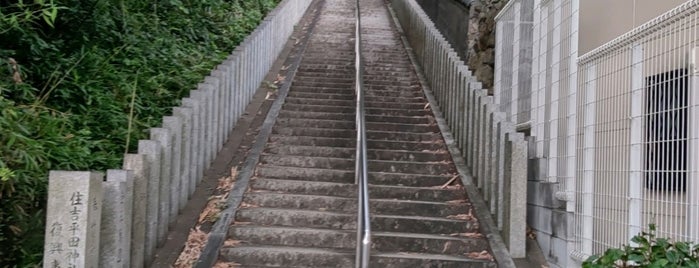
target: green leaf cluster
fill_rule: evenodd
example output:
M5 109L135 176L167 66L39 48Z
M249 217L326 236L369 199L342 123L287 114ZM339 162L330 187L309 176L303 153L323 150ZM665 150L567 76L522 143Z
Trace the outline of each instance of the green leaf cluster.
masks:
M656 235L656 225L650 224L648 232L642 232L638 235L634 236L631 241L634 245L625 245L620 248L612 248L607 250L604 254L592 256L583 263L583 268L631 267L646 267L650 268L671 267L678 267L699 268L699 245L689 242L673 242L666 238L658 238Z
M220 62L256 27L265 14L277 4L276 0L0 0L0 267L30 267L40 264L42 257L48 170L103 170L120 167L123 153L135 151L137 139L148 139L148 128L157 126L165 115Z

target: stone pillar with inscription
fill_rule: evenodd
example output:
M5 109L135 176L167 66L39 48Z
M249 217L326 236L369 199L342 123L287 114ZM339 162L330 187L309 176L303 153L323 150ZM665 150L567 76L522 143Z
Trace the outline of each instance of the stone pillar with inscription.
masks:
M44 268L98 268L100 225L102 202L102 189L103 173L93 172L52 171L49 174L49 183L47 207L47 224L45 236L44 261Z

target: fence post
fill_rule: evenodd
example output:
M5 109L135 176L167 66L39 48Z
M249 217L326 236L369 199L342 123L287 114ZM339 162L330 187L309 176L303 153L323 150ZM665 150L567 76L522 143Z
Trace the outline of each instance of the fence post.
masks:
M512 49L512 53L513 57L511 70L512 70L510 104L510 119L514 124L518 123L518 114L519 106L518 108L519 96L519 72L520 45L521 33L520 29L521 25L521 4L519 1L513 2L514 18L513 24L514 32Z
M220 149L222 145L221 129L220 125L221 121L221 115L220 111L221 107L220 98L220 77L219 79L220 72L216 71L212 71L211 76L206 77L204 82L210 85L210 88L213 104L212 110L213 110L212 116L213 116L212 128L213 128L211 133L213 140L211 141L213 146L214 153L212 156L212 161Z
M50 171L47 204L47 218L46 222L44 256L43 264L45 268L56 267L75 267L98 268L102 201L102 186L103 174L95 172Z
M561 27L557 26L554 26L552 40L553 40L551 71L550 100L549 127L548 154L546 181L551 182L556 182L558 174L558 160L559 156L558 147L558 128L560 112L559 110L560 88L560 69L561 47L560 43L561 37ZM560 0L554 0L554 14L553 21L554 25L561 25L561 8L557 8L555 7L561 5Z
M504 174L504 201L505 199L504 211L506 219L503 225L502 231L505 242L508 246L510 253L513 258L520 258L525 257L526 205L527 147L522 133L511 132L505 134L504 163L505 163Z
M546 120L545 112L546 100L546 70L548 66L546 44L539 43L537 58L538 66L533 67L538 68L538 75L534 77L535 82L532 87L533 91L532 98L533 106L532 113L534 125L532 127L532 136L536 136L536 157L540 159L544 157L545 120ZM543 25L544 28L539 29L540 35L538 40L548 40L548 14L549 5L538 5L541 16L541 23L535 23L535 25Z
M134 187L133 172L125 170L116 170L112 169L107 171L106 181L102 182L103 190L103 198L101 218L100 249L100 256L99 267L120 267L125 268L130 267L131 262L130 258L132 221L133 211L133 193Z
M688 90L689 94L688 107L688 115L687 119L688 125L688 160L687 191L687 216L686 223L688 227L687 236L693 241L699 241L699 224L695 224L699 221L699 125L697 125L699 118L699 47L693 47L691 57L691 81Z
M494 156L492 159L493 163L492 173L493 187L493 196L491 199L491 212L495 217L499 229L502 229L503 225L504 190L504 153L505 133L514 131L514 128L511 123L506 123L506 115L501 112L496 112L493 117L494 121L493 126L493 133L494 137L492 149Z
M192 171L193 167L191 163L192 139L192 118L193 112L191 108L181 107L173 107L173 116L177 117L182 122L181 149L181 160L180 164L181 168L180 180L181 184L179 196L179 209L183 209L187 203L188 200L191 193L193 193L196 185L192 185Z
M191 148L190 150L191 154L190 168L192 172L191 175L190 188L195 189L203 175L203 170L205 169L204 154L203 148L204 148L203 138L205 133L203 133L203 124L205 121L205 115L201 106L201 102L199 99L191 98L182 98L182 106L192 109L192 119ZM190 195L194 192L192 191Z
M179 196L182 186L181 174L182 156L182 138L183 124L179 117L171 116L165 116L163 119L163 128L168 129L172 135L171 146L171 169L169 198L170 199L168 224L174 224L180 208Z
M160 225L159 224L163 219L161 218L162 212L160 195L162 187L161 166L162 149L157 141L151 140L139 140L138 147L138 153L145 156L146 164L148 168L147 179L147 196L146 219L144 251L144 263L140 266L146 266L153 260L158 242ZM132 267L140 267L138 264Z
M148 202L148 180L150 176L150 169L145 155L137 154L125 154L124 157L123 169L131 171L133 175L133 194L131 230L131 254L129 267L136 268L143 267L145 264L144 258L146 241L146 228L148 222L146 218L154 216L157 217L157 213L154 215L147 214L147 208L150 204ZM109 181L109 172L107 175Z
M212 155L214 154L212 146L212 139L213 119L212 112L213 104L208 84L198 83L198 89L190 92L190 97L198 101L200 106L200 111L203 115L201 116L203 120L200 124L200 131L201 135L198 149L201 155L202 169L202 173L210 165L213 158Z
M490 114L494 113L495 108L492 102L492 96L486 96L483 98L482 109L481 107L482 113L480 117L481 125L481 146L478 153L479 162L478 163L478 176L482 179L479 179L483 184L479 186L483 189L484 196L487 196L486 192L490 189L487 188L489 178L487 177L488 173L488 159L490 149L491 151L489 140L490 142L490 129L488 123L488 119Z
M566 201L567 199L566 210L569 212L574 212L576 207L575 199L574 195L576 187L575 183L577 155L577 103L578 79L578 66L577 62L571 60L569 64L569 71L571 75L569 78L569 90L568 103L567 138L566 153L567 157L566 164L566 176L567 180L565 184L566 189ZM579 0L572 0L571 4L573 8L571 20L571 28L573 32L578 32L579 26ZM577 57L578 49L578 35L573 33L570 37L570 58Z
M483 152L482 171L481 173L484 178L483 197L488 202L494 199L492 194L493 184L494 177L491 176L492 161L493 153L493 141L495 134L493 131L494 115L497 106L492 103L487 103L485 107L484 124L484 148ZM490 99L492 100L492 96Z
M173 135L170 130L163 128L151 128L150 138L155 141L160 145L157 149L160 156L160 166L154 166L154 168L160 168L160 180L158 192L158 223L157 242L156 246L160 246L164 244L169 227L170 203L171 174L172 160Z
M582 249L584 254L592 255L592 248L594 221L594 213L595 169L595 133L596 109L595 105L596 77L596 67L593 62L588 64L585 69L585 86L583 138L583 156L582 199L582 215L583 219L582 226Z
M631 85L630 120L629 142L630 146L629 153L629 187L628 236L629 240L640 232L642 228L642 216L641 212L643 203L642 198L643 185L642 178L643 169L642 165L643 145L643 107L644 105L643 92L645 88L644 84L643 65L643 49L642 45L637 44L632 47Z

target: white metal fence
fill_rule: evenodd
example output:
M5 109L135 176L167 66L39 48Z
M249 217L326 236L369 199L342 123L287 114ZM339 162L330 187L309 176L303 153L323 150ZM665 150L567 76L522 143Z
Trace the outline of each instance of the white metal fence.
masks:
M526 124L530 121L531 105L531 95L532 49L534 0L511 0L496 17L496 34L494 92L494 100L499 110L505 114L507 120L520 124Z
M577 107L579 136L576 150L578 163L575 191L575 236L577 240L574 254L580 257L603 252L607 248L629 243L629 239L652 223L657 224L660 236L681 240L699 241L699 160L699 95L697 91L697 64L699 48L699 1L690 1L580 57Z
M572 257L581 260L589 255L602 253L608 248L628 244L631 238L652 223L658 226L658 235L678 240L699 241L699 95L697 85L699 81L699 1L692 0L578 58L579 0L533 0L531 66L521 61L528 39L522 36L521 28L527 27L522 10L529 0L512 0L497 17L495 99L500 110L535 137L535 156L543 161L541 179L546 182L557 182L560 188L555 197L567 201L566 209L572 213ZM531 69L530 87L522 86L521 69Z
M511 0L495 18L497 23L495 69L495 88L494 93L498 108L517 124L519 130L527 131L536 138L535 156L544 160L541 179L551 182L559 182L561 186L557 195L559 199L572 201L575 165L575 129L576 113L574 101L577 87L578 18L579 0Z

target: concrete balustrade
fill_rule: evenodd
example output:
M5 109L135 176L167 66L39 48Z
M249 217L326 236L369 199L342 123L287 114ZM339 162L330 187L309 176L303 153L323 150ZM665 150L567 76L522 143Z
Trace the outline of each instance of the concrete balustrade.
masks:
M171 116L165 116L160 127L151 128L149 140L139 140L137 153L124 155L123 170L108 170L106 182L102 173L75 171L51 171L49 175L49 187L44 267L148 267L154 259L156 250L164 244L170 227L201 181L205 170L209 168L257 90L312 0L283 0L233 52L227 59L213 69L191 93L181 101L181 106L173 108Z
M415 55L415 61L422 69L432 94L446 121L446 125L453 132L454 144L458 147L473 178L472 182L464 183L478 188L512 256L516 258L524 257L525 251L527 151L526 143L522 134L516 132L512 123L505 121L505 116L497 111L493 99L471 73L437 29L415 0L390 0L395 14Z

